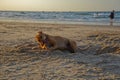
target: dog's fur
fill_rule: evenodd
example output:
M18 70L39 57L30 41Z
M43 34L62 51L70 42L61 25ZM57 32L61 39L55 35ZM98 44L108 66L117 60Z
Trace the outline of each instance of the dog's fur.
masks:
M57 50L67 50L73 53L74 52L76 52L77 48L76 42L66 38L58 36L53 36L46 34L41 31L37 33L35 39L36 37L37 42L39 43L39 47L43 49L46 49L51 51L59 49ZM45 48L43 47L46 46Z

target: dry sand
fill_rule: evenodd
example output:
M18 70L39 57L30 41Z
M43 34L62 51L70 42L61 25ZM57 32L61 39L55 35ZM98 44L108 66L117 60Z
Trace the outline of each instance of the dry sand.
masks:
M102 26L82 25L62 24L51 24L20 22L0 22L0 80L120 80L120 26ZM52 52L42 51L39 49L33 49L33 48L38 46L34 39L34 37L37 31L42 31L48 34L53 35L57 35L65 37L76 41L79 49L76 53L70 53L67 51L63 51L57 50ZM85 47L89 46L88 48L83 50L83 48L87 48Z

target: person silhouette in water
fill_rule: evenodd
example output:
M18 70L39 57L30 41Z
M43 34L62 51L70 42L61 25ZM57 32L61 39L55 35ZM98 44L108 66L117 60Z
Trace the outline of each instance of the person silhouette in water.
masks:
M112 26L113 25L113 21L115 12L114 9L110 14L109 18L110 16L110 25Z

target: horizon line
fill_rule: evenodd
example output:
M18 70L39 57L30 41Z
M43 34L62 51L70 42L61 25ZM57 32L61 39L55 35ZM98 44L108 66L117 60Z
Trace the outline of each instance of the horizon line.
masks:
M40 11L36 10L0 10L1 11L11 11L16 12L14 11L21 12L109 12L113 10L105 10L107 11L103 10L99 10L91 11L93 10L89 11L79 11L73 10L69 11L65 10L67 11L63 11L57 10L59 11L53 10L54 11L50 10L46 11L48 10L45 11L41 10ZM115 12L119 12L120 10L115 10Z

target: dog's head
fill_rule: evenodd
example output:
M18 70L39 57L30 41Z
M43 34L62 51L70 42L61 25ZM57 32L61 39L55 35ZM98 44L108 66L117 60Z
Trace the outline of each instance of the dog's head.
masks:
M47 47L45 43L44 42L46 38L46 36L42 31L38 31L40 32L37 32L36 37L35 37L37 42L39 43L41 48L43 49L47 49Z
M36 38L38 42L42 42L46 39L46 35L41 31L39 31L38 33L37 31Z

